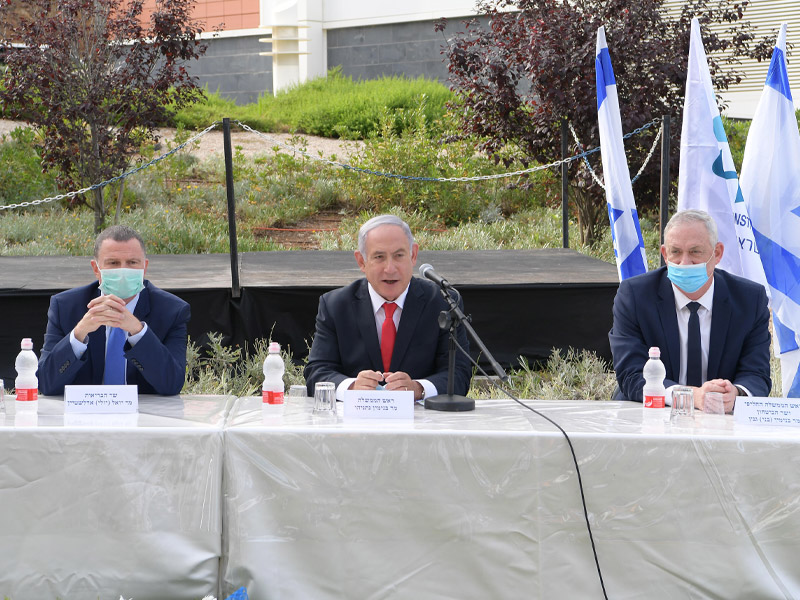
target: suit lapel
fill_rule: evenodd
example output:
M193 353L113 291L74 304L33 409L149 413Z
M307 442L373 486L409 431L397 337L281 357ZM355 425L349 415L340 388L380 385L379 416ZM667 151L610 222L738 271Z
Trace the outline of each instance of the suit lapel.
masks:
M674 380L678 380L680 369L680 343L674 294L670 281L666 275L666 268L662 274L659 286L659 298L657 304L657 308L662 328L665 333L667 345L666 352L668 359L668 365L667 378Z
M145 286L140 293L136 307L133 314L140 320L145 320L150 313L149 290L149 282L145 280Z
M383 371L382 361L376 325L376 320L367 286L367 280L363 279L356 293L356 320L369 362L372 370L379 371Z
M709 352L706 379L714 379L719 371L723 348L724 348L731 317L731 308L729 300L729 292L727 284L723 276L719 276L715 273L712 317L709 341Z
M401 370L398 365L402 364L404 357L410 345L419 320L425 307L424 296L424 292L412 276L409 289L402 311L391 362L391 372Z

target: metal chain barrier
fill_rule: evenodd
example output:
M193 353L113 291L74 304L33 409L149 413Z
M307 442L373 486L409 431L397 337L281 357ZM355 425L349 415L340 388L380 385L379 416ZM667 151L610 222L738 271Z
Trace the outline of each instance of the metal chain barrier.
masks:
M92 185L88 187L58 195L37 200L8 205L0 205L0 210L6 210L39 205L73 197L111 184L126 178L163 160L197 140L219 125L219 121L213 123L204 130L168 152L150 161L120 175L105 181Z
M663 132L663 123L657 133L650 150L639 170L635 176L631 180L632 185L640 177L653 155ZM593 179L601 189L605 190L605 186L603 182L596 173L589 162L587 157L584 155L583 160ZM661 121L659 119L655 119L631 133L623 136L623 140ZM582 146L579 140L576 131L570 121L569 128L575 142L578 147Z
M501 179L536 172L555 167L559 167L563 164L582 159L600 150L599 146L576 155L545 165L541 165L517 171L490 175L463 177L421 177L388 173L360 167L311 155L307 152L296 148L256 130L239 121L234 121L238 126L266 140L275 145L281 146L310 160L327 164L352 171L390 178L413 181L438 182L466 182ZM641 132L652 126L660 123L660 119L654 119L626 135L622 139L628 138Z
M394 174L356 166L315 156L254 129L239 121L234 121L239 127L275 145L279 145L292 152L303 156L313 161L325 163L343 169L366 174L402 180L432 182L466 182L494 180L519 176L552 168L583 159L600 187L604 186L597 177L588 161L587 156L600 151L600 147L596 147L572 156L551 163L510 172L489 175L462 177L424 177ZM0 206L0 211L38 205L71 198L114 183L156 164L191 144L221 124L217 120L201 132L166 153L120 175L105 181L77 190L37 200L8 205ZM661 119L654 119L624 136L623 139L627 139L659 123ZM660 129L652 148L634 181L638 178L653 154L661 134ZM569 125L577 144L580 146L573 128Z

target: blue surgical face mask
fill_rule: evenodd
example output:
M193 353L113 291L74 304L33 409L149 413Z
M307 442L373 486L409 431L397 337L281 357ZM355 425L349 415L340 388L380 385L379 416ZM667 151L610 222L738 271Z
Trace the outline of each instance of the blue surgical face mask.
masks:
M114 295L122 299L130 298L136 295L144 288L143 281L144 269L119 268L113 269L104 269L100 270L101 278L100 288L103 293L107 295Z
M670 281L685 293L693 293L700 289L708 280L707 264L714 257L713 253L709 260L703 263L687 265L681 265L667 261L667 274Z

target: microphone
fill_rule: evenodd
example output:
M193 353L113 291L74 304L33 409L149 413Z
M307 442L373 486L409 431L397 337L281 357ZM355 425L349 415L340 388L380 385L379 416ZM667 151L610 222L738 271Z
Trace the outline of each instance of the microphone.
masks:
M431 264L424 263L419 268L419 275L424 278L426 278L434 282L443 288L453 289L452 285L444 278L437 273L435 271Z

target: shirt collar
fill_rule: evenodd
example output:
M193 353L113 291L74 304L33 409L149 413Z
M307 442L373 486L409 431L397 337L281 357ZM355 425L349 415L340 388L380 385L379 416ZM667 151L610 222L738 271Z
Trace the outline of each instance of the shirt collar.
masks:
M377 313L382 308L384 303L391 302L385 299L377 293L368 281L368 289L373 309L373 313ZM409 290L410 285L393 301L402 311L405 300Z
M709 311L711 311L713 304L713 295L715 283L714 279L712 277L712 282L708 290L700 298L695 301ZM692 302L678 287L671 283L673 289L675 300L676 309L680 310L686 307L688 303Z

